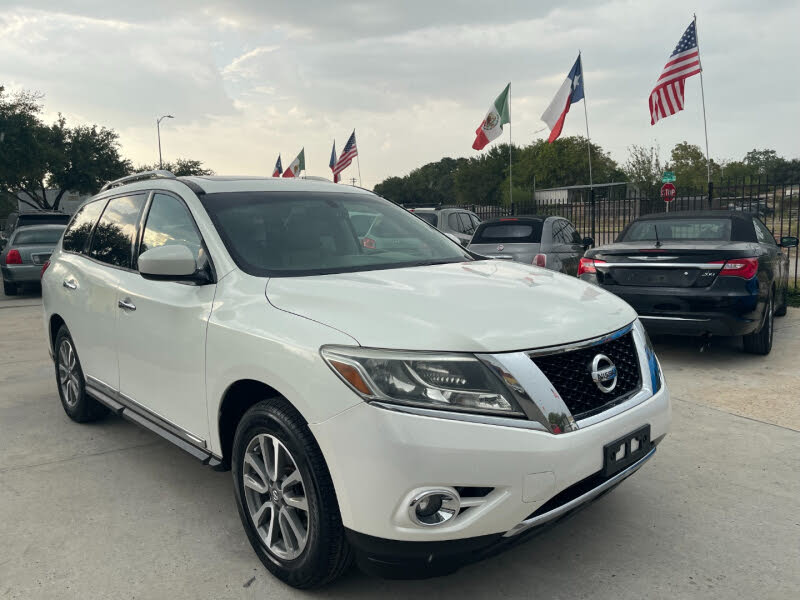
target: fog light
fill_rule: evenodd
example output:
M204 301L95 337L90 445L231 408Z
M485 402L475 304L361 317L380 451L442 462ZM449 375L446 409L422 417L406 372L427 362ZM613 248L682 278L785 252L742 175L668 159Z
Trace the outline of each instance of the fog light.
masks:
M409 516L414 523L423 526L435 526L443 524L457 516L460 508L460 499L453 491L441 489L443 490L428 490L417 495L412 499L409 505Z

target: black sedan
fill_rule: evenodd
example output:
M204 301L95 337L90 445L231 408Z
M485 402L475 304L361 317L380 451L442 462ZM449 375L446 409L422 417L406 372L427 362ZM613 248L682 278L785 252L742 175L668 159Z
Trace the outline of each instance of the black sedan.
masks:
M744 336L744 351L767 355L772 347L773 317L786 315L789 264L787 254L780 249L798 246L798 237L783 237L779 245L762 220L742 212L706 211L702 212L677 212L643 216L633 221L623 230L614 243L589 250L581 260L578 276L620 296L636 309L642 321L650 332L670 334Z

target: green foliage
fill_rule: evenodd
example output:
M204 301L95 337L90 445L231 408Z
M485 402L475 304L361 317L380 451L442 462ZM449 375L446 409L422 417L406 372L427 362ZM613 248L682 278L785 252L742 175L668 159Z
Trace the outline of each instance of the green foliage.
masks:
M649 192L660 186L663 173L666 170L661 162L660 155L660 149L658 145L648 147L633 145L628 148L629 154L628 158L623 168L623 170L628 182L635 184L640 190Z
M163 162L163 169L169 171L177 176L205 176L214 175L214 171L204 167L201 160L179 158L174 162ZM160 168L158 164L152 165L142 165L137 168L135 172L154 170L158 170Z
M69 128L61 114L52 126L43 123L39 116L41 109L41 94L23 91L9 96L0 86L0 131L3 135L0 149L0 194L14 197L18 191L24 194L23 201L35 208L57 209L65 192L94 193L105 181L119 177L130 171L130 163L119 155L118 134L112 130L94 125ZM47 186L61 190L51 204L45 195Z
M787 301L789 306L800 308L800 288L796 287L790 287L788 290L788 294Z
M455 204L454 177L459 167L465 163L466 159L455 159L446 157L437 162L426 164L403 177L391 177L376 185L374 189L375 193L400 204Z

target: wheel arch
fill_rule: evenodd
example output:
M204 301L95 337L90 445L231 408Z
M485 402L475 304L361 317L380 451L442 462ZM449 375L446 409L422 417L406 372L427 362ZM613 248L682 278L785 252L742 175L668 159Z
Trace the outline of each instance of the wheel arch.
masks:
M54 353L55 349L55 343L57 334L61 326L67 326L64 320L59 314L55 313L50 316L48 327L49 337L49 344L50 348Z
M259 380L253 379L239 379L228 386L221 399L217 413L216 424L218 431L223 469L229 469L234 438L238 423L246 412L255 404L265 399L278 397L290 404L305 422L305 417L287 397L275 388Z

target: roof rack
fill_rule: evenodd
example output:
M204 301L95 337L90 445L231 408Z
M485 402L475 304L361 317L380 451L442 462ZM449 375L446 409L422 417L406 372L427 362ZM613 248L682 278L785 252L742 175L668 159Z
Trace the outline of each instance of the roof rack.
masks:
M115 187L134 182L152 179L178 179L174 174L167 170L150 170L123 177L106 183L99 191L102 192Z

